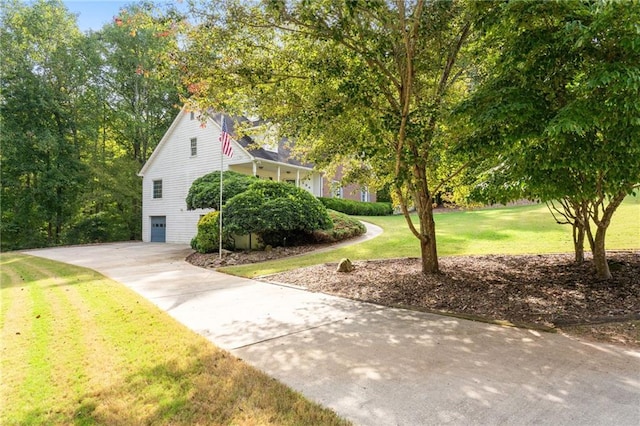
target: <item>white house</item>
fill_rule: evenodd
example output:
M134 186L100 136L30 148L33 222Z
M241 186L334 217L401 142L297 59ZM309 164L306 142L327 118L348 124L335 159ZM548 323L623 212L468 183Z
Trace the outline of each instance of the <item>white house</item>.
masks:
M198 209L191 211L187 210L186 199L190 186L195 179L214 171L220 170L222 157L222 170L230 170L271 180L289 182L318 196L323 195L323 180L321 175L308 166L291 159L281 143L274 147L264 146L255 148L255 144L248 136L238 140L232 139L233 154L232 158L222 155L219 139L221 118L221 114L211 114L203 123L196 113L183 109L173 122L152 154L139 173L143 179L142 228L143 241L152 242L189 243L197 232L197 223L200 217L211 210ZM227 118L229 133L233 134L233 121Z

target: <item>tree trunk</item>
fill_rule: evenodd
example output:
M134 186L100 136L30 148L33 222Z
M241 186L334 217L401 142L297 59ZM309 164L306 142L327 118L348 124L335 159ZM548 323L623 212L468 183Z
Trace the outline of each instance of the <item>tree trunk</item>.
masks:
M439 272L435 231L435 224L433 214L433 199L428 189L426 178L422 168L416 167L415 173L421 189L417 191L415 195L417 212L419 217L420 225L419 236L421 252L422 270L422 274L433 274Z
M611 221L613 215L619 206L623 201L628 191L622 190L613 197L609 199L609 203L606 207L602 209L602 217L598 218L598 213L605 200L604 196L595 202L591 211L592 213L591 218L596 225L596 233L593 241L592 252L596 271L598 278L607 280L612 278L606 256L605 243L606 232Z
M605 237L607 226L598 226L596 232L594 243L593 252L593 257L597 275L601 279L611 279L612 275L610 271L606 256L605 243Z
M584 243L586 230L581 224L576 221L573 225L573 235L575 258L575 263L584 263Z
M409 228L413 234L420 242L422 270L422 274L433 274L439 272L435 231L435 222L433 216L433 209L431 196L428 191L424 192L417 191L414 199L420 223L419 231L415 226L409 213L407 200L403 195L401 188L396 186L395 190L399 200L402 211Z
M430 199L426 207L423 212L420 212L420 222L422 238L420 240L422 271L423 274L433 274L439 272L439 268L437 252L437 248L435 230L435 223L433 215L433 208Z

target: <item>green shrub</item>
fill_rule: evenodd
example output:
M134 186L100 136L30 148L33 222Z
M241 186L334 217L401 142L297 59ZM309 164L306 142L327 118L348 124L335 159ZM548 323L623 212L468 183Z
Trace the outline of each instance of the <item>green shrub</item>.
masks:
M331 228L332 223L323 204L307 191L287 183L260 180L253 183L246 191L235 196L228 201L224 207L224 224L227 231L233 234L243 235L251 233L259 234L264 244L273 246L302 244L309 241L314 230Z
M63 237L64 244L80 244L128 240L130 235L127 225L120 216L106 212L98 212L98 213L82 217L68 228Z
M219 249L219 211L208 213L201 218L198 223L198 228L197 235L191 240L191 248L201 253L208 253L217 252ZM230 248L230 238L226 229L223 229L223 244L224 248Z
M220 196L220 172L216 171L203 176L195 180L190 187L186 200L188 210L200 208L211 208L219 210ZM254 182L258 179L254 177L231 171L225 171L223 174L223 205L234 196L243 192Z
M381 202L371 203L373 202L365 202L336 198L319 197L318 199L324 204L326 208L350 215L367 216L381 216L393 214L393 209L391 203Z
M345 214L332 210L328 210L328 213L333 223L333 228L326 230L318 230L313 232L313 240L317 243L333 243L364 234L366 231L366 227L359 221Z

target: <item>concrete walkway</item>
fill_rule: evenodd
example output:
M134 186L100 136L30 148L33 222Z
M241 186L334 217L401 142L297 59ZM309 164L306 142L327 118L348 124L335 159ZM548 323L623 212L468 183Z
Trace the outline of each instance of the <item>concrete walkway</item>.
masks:
M560 335L510 328L379 306L226 275L189 265L184 259L191 251L187 246L149 243L119 243L102 245L34 250L26 253L94 269L128 286L166 311L176 319L232 353L357 424L366 425L438 425L442 424L497 425L550 424L557 425L640 425L640 351L605 345L589 344Z

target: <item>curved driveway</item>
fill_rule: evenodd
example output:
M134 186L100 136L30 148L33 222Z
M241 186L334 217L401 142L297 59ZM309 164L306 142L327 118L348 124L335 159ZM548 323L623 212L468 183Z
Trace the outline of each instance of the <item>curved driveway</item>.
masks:
M387 308L293 288L230 276L190 265L183 259L192 251L185 245L142 243L119 243L101 245L34 250L26 253L94 269L128 286L166 311L176 319L220 346L357 424L368 425L428 425L439 424L500 425L544 424L563 425L640 425L640 351L605 345L586 343L560 335L505 327L404 310Z

